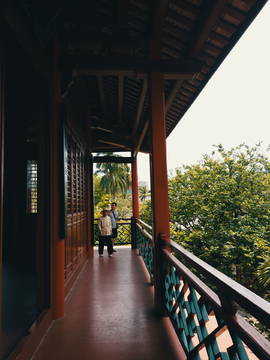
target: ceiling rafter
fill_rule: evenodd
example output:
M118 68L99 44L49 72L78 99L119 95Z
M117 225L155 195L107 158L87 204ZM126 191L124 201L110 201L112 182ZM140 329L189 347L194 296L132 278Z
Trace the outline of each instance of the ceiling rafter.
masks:
M101 110L103 114L106 114L107 112L107 107L106 103L105 94L103 78L101 74L94 74L96 75L99 92L100 100ZM94 53L97 57L99 54L99 50L95 48Z
M195 25L194 21L174 11L170 10L167 13L167 17L171 19L172 20L177 21L177 22L182 24L190 29L192 29Z
M138 108L137 110L136 117L134 125L132 132L132 136L134 136L136 134L141 116L147 93L148 83L149 82L145 79L143 82L142 88L139 101Z
M117 121L119 125L122 121L123 109L123 103L124 85L124 78L123 76L119 76L118 81L118 121Z
M177 6L178 7L196 16L200 13L201 9L195 6L194 6L190 3L185 2L181 0L170 0L170 3Z
M136 157L141 148L142 143L144 139L146 133L149 126L149 120L147 120L141 133L139 138L133 151L133 158L137 158Z
M93 132L93 139L94 139L99 142L100 142L117 146L131 150L132 143L130 140L119 137L116 136L112 137L108 133L100 132L96 131L98 132Z
M191 75L189 79L187 76L183 76L183 78L176 81L166 101L165 108L165 114L167 114L179 91L182 85L185 80L188 80L192 78L192 76Z
M232 25L232 24L220 19L219 19L216 24L216 26L221 28L227 31L231 34L234 34L237 29L238 28Z
M212 1L210 6L205 13L205 15L199 25L196 34L193 38L190 48L188 52L188 58L192 59L197 58L206 41L210 34L217 22L224 7L227 3L227 0L221 0L219 1Z
M228 5L227 4L224 8L224 13L228 15L241 22L245 20L246 18L246 14L238 9L237 9L232 6Z
M209 34L210 39L214 40L214 41L218 42L224 46L226 46L228 43L229 42L228 39L219 34L218 34L215 32L211 32L210 36Z

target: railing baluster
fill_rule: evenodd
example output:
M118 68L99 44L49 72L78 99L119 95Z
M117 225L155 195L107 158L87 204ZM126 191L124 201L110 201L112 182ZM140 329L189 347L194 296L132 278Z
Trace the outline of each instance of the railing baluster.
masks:
M237 313L237 303L263 322L266 326L270 324L270 304L250 291L194 256L172 241L167 241L162 234L162 245L163 263L165 308L185 352L188 360L214 359L231 360L247 360L251 351L261 360L270 359L270 342ZM152 270L153 246L150 226L138 220L136 227L136 239L138 248L143 257L145 263L150 274ZM213 285L217 288L217 294L212 290L167 250L171 249L175 255L183 259Z
M230 359L245 360L249 359L243 340L260 359L270 359L270 343L244 320L239 314L235 315L235 309L234 302L226 296L220 291L220 297L199 279L167 250L163 249L165 266L164 267L165 297L165 305L169 316L181 343L186 353L188 359L201 359L200 354L203 349L209 359L222 359L226 360ZM220 340L226 332L233 345L227 340L227 347L223 340L222 352L220 345ZM175 253L180 252L179 248L173 242L169 245ZM194 256L192 256L192 266L198 271L194 262ZM242 287L238 284L234 285L234 291L238 291L237 286ZM176 295L180 285L181 289L180 293ZM200 268L203 264L200 260ZM231 279L227 282L231 285ZM259 307L263 307L261 301ZM251 335L248 339L248 331ZM256 302L253 307L257 307ZM266 309L269 304L265 304ZM213 285L217 285L214 281ZM270 317L269 311L268 320Z

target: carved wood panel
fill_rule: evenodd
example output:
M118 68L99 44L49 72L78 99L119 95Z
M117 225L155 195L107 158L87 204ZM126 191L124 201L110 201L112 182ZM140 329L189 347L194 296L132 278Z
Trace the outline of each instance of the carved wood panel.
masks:
M86 182L85 159L85 149L77 137L67 125L66 131L67 135L68 162L67 167L68 171L67 192L68 199L67 200L67 237L65 240L65 279L67 280L74 270L77 267L86 251L86 225Z

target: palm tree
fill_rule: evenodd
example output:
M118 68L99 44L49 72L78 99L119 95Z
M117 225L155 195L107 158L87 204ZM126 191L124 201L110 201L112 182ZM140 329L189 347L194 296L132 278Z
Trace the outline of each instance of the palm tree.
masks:
M126 194L128 189L130 185L130 170L128 164L108 163L98 163L97 168L98 170L94 173L103 175L100 181L100 187L111 195L114 201L117 192L121 192L122 194ZM107 157L114 153L106 153ZM118 154L113 156L119 156Z
M264 261L264 262L260 264L257 270L257 275L259 278L259 282L263 284L266 288L268 287L269 289L270 279L270 260L269 258ZM270 295L270 294L269 290L266 290L265 299L269 299Z
M258 278L259 276L259 280L264 286L268 286L270 283L270 259L268 259L259 265L257 272Z
M143 186L139 187L138 191L139 195L139 199L143 202L146 202L144 201L148 198L146 197L149 197L151 192L148 190L146 186Z

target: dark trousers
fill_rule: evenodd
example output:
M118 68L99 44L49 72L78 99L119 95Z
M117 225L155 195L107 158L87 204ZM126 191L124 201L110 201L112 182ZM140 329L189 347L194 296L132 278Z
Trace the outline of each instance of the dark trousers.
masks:
M113 253L112 241L111 240L111 235L107 235L109 236L99 236L99 254L103 254L104 245L106 244L107 246L107 250L109 255Z

